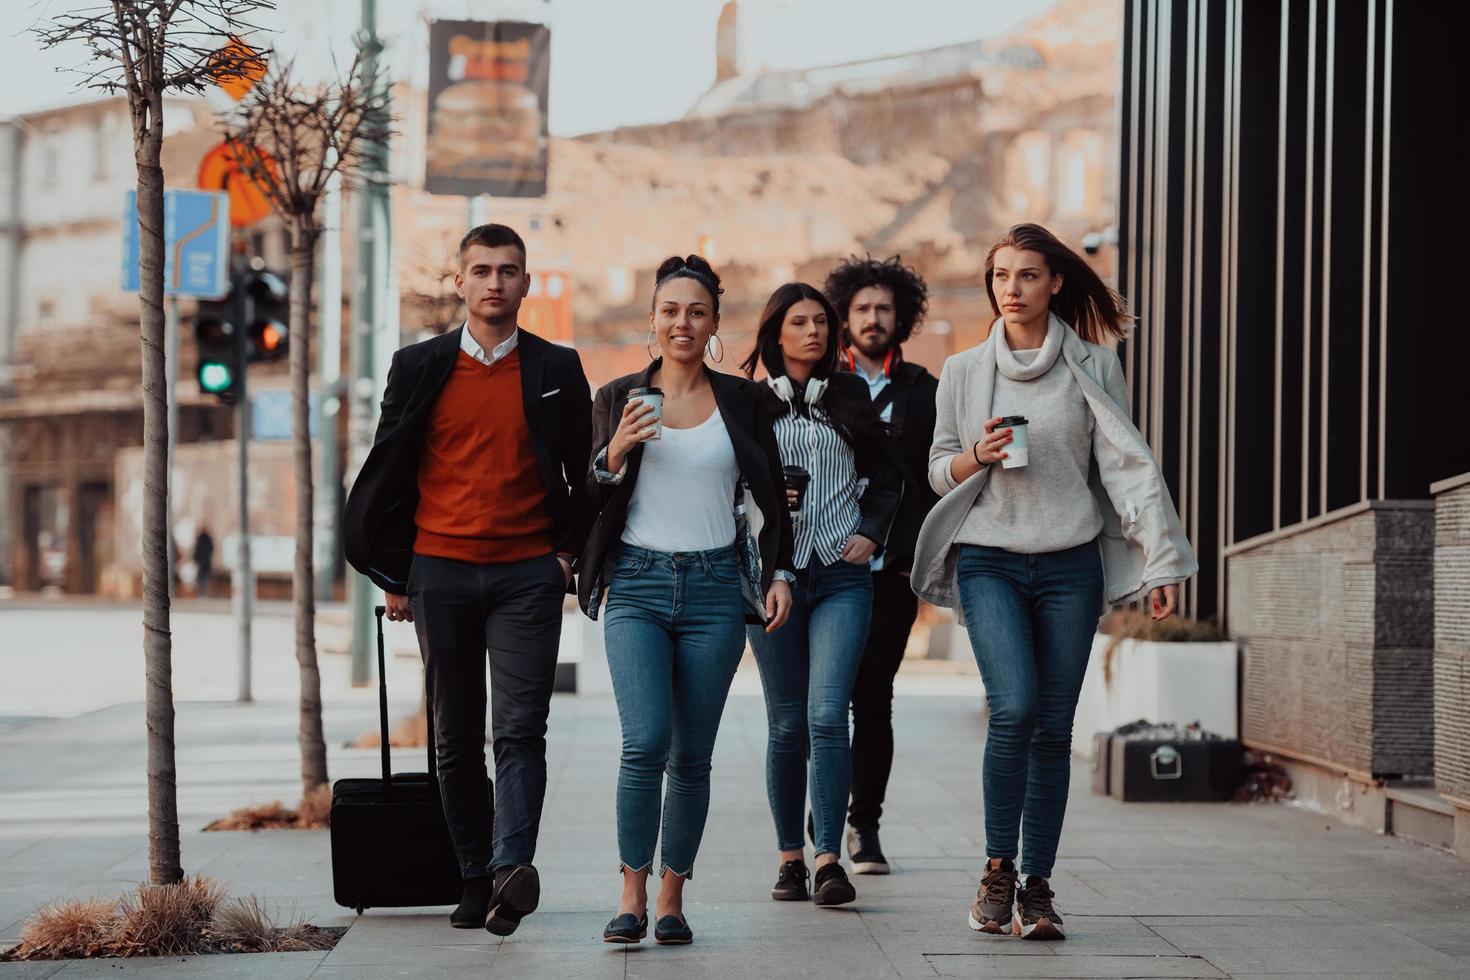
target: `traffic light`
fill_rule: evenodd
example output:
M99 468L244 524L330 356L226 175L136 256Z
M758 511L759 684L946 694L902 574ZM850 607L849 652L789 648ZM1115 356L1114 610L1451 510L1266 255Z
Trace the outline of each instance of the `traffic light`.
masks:
M289 335L289 293L286 281L279 275L269 270L249 270L245 275L245 291L248 303L247 360L251 362L276 360L286 354Z
M201 393L213 395L226 402L233 402L239 394L240 375L244 367L240 357L241 350L236 331L233 299L228 297L224 300L201 302L194 323L198 358L197 377Z
M194 325L198 356L198 383L202 393L214 395L224 402L235 402L243 387L244 373L249 363L277 360L286 354L288 345L289 291L287 281L279 274L264 268L258 259L250 267L239 269L232 276L230 293L222 299L200 302Z

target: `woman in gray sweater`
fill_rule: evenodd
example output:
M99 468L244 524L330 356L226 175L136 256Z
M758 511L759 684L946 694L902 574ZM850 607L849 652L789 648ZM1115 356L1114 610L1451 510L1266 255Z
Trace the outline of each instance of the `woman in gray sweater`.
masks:
M977 931L1036 939L1063 939L1063 923L1049 885L1066 807L1073 717L1099 614L1106 604L1148 597L1155 620L1174 614L1178 583L1196 573L1197 565L1152 454L1130 421L1122 367L1104 339L1122 339L1128 318L1121 300L1082 259L1039 225L1012 227L987 256L985 279L996 320L986 341L947 360L940 379L929 479L941 499L924 524L916 550L911 583L921 598L957 609L969 632L986 691L989 717L982 776L988 860L968 922ZM1020 881L1015 863L1022 834L1026 843Z

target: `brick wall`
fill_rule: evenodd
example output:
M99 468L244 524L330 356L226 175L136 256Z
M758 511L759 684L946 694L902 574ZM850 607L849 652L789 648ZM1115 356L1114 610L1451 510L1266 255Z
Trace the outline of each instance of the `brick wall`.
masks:
M1435 776L1438 792L1470 802L1470 473L1435 485L1436 501L1434 568L1436 594L1434 657Z
M1228 625L1244 650L1242 733L1247 741L1375 776L1427 775L1433 771L1434 727L1434 509L1429 501L1377 501L1352 507L1307 524L1242 543L1227 551Z

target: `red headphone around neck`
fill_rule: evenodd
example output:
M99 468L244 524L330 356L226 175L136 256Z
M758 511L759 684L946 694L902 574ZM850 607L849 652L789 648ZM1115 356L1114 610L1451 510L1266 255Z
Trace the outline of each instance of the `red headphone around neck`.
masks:
M840 361L847 371L854 372L858 371L855 355L851 346L847 346L843 350ZM882 371L885 377L892 378L892 371L895 360L895 348L891 346L885 355Z

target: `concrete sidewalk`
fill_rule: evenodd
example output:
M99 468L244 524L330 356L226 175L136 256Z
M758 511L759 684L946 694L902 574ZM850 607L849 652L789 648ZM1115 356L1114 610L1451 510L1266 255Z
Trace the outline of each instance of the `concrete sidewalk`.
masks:
M897 707L898 753L882 838L896 872L888 877L855 877L859 902L841 911L774 903L767 898L777 864L763 784L764 712L759 697L732 696L717 748L711 815L686 911L697 939L691 947L610 947L598 941L619 893L613 814L618 747L617 717L611 700L558 696L552 709L549 791L538 861L545 884L541 909L509 940L447 927L447 910L372 910L360 918L332 904L327 837L318 832L199 833L204 822L243 802L295 798L295 705L182 702L178 712L180 803L185 868L226 881L233 895L256 894L277 909L351 929L332 953L0 965L0 977L483 977L867 977L920 976L1045 977L1470 976L1470 868L1443 853L1349 829L1290 806L1123 805L1089 794L1079 766L1054 886L1071 938L1055 945L980 937L964 925L983 857L978 776L982 722L970 678L953 678L956 696L901 695ZM54 897L121 893L147 875L141 707L126 705L68 719L0 721L0 941L12 945L28 912ZM336 747L376 724L371 701L328 703L329 740ZM333 748L333 777L374 773L376 752ZM416 753L405 752L398 767L421 768Z

